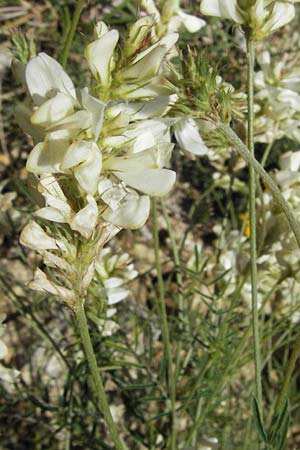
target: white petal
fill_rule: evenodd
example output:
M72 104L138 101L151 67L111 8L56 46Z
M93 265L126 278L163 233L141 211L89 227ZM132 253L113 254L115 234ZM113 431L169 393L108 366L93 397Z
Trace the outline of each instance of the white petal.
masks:
M23 131L31 136L32 136L35 145L36 144L44 140L45 136L45 131L42 127L33 125L31 122L31 119L32 111L24 105L19 103L16 107L15 112L16 121Z
M114 173L117 177L133 188L138 190L150 196L163 196L170 192L173 187L176 180L176 174L174 171L166 169L146 169L138 171L124 172Z
M29 155L27 162L26 167L29 172L41 174L46 173L56 173L60 172L60 165L69 146L69 140L62 139L62 140L56 139L58 140L51 140L40 143L35 146Z
M130 229L137 229L143 226L147 219L149 215L150 211L150 200L148 196L141 196L143 197L132 198L128 201L123 203L116 211L109 209L105 211L102 215L104 219L112 224L121 228Z
M281 2L276 2L273 8L273 10L270 18L264 26L264 28L268 31L274 31L292 21L295 16L295 9L293 5Z
M123 80L130 81L135 81L137 80L142 81L154 77L157 73L166 52L164 46L159 46L155 48L141 59L136 62L134 62L126 68L122 70L121 75Z
M285 153L280 156L279 162L280 168L281 170L298 171L300 167L300 151L293 152L289 151L290 152Z
M74 219L70 222L71 229L78 231L81 235L87 239L91 237L97 222L98 216L98 209L97 204L94 198L88 194L87 199L88 204L81 210L75 215Z
M202 138L199 133L198 128L194 120L190 118L179 119L174 128L175 136L178 143L181 148L195 155L203 155L207 154L208 150Z
M103 35L98 39L87 46L85 50L85 56L87 60L89 66L95 78L99 79L103 87L104 86L108 86L110 79L110 65L114 50L116 46L119 39L119 34L117 30L111 30Z
M112 305L117 303L127 298L130 292L128 289L122 288L113 288L107 290L108 301L108 305Z
M66 262L66 260L46 250L43 254L43 261L45 265L49 267L58 268L64 271L69 272L72 270L70 265Z
M54 207L44 207L35 212L35 216L51 221L61 223L68 223L70 219L69 216L68 216L58 209Z
M102 167L102 156L99 150L98 145L90 141L79 141L70 146L65 156L61 166L62 169L66 169L73 168L75 177L83 190L88 193L93 194L97 191L98 183Z
M74 292L58 285L49 280L43 271L37 268L35 272L33 281L28 284L31 289L43 292L48 292L62 298L64 301L69 302L74 300Z
M243 19L237 10L237 0L202 0L200 7L201 14L207 15L226 18L230 19L237 23L243 23Z
M44 250L57 249L57 245L56 240L48 236L48 235L35 221L30 221L23 229L20 236L20 242L21 244L34 250L40 251Z
M206 25L206 22L202 19L198 17L184 13L183 11L179 11L179 16L182 22L182 23L189 33L194 33L198 31Z
M106 289L109 289L119 287L123 285L124 284L124 280L121 278L117 277L114 277L104 280L104 285Z
M154 118L163 116L168 110L177 100L177 95L172 95L170 96L160 96L152 100L145 102L141 102L129 103L127 110L132 116L132 120L142 120Z
M85 110L80 110L56 123L56 124L48 128L49 131L70 130L85 130L91 127L93 118L91 113Z
M57 92L61 92L71 96L76 100L76 94L74 86L71 80L59 63L45 53L41 53L36 57L32 58L27 64L25 72L26 81L29 92L32 97L35 104L39 106L46 100L56 94Z
M46 101L36 110L31 117L31 122L35 125L39 125L47 127L63 119L74 112L74 103L71 97L63 93L57 93L53 98Z
M95 140L97 141L99 137L100 132L102 128L103 121L106 104L100 100L92 96L88 93L87 89L81 90L82 100L82 105L87 111L91 113L92 117L92 128L94 135Z

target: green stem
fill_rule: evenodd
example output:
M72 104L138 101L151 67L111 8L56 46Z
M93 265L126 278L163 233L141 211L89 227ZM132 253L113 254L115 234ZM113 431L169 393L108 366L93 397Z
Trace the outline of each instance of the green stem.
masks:
M227 137L230 143L249 165L253 166L256 172L261 178L263 182L268 188L271 192L274 199L286 217L289 223L297 242L300 249L300 227L296 218L285 199L280 190L272 178L268 174L265 170L261 165L249 151L247 146L243 143L233 130L227 125L220 123L216 126L222 134Z
M77 2L74 14L69 31L67 35L66 41L63 50L61 60L61 64L63 68L65 68L69 54L72 43L76 30L84 4L84 0L77 0Z
M264 167L266 163L268 158L273 145L273 141L269 143L266 147L263 154L261 161L261 165Z
M300 351L300 337L298 337L295 342L293 350L288 364L283 383L280 394L275 407L275 412L274 416L277 417L280 413L283 407L283 405L287 396L289 385L295 366L295 364L299 355Z
M256 225L256 176L254 168L251 164L249 170L249 208L250 230L251 278L252 317L253 337L255 368L255 388L257 401L260 412L262 413L262 394L261 371L260 331L259 327L258 300L257 291L257 258ZM254 158L254 72L255 50L255 43L251 40L247 40L247 56L248 78L248 93L247 97L248 103L248 147L251 154Z
M167 374L168 384L168 390L171 403L172 424L171 433L171 450L176 450L176 392L174 372L172 364L171 348L169 330L165 299L164 284L162 274L159 251L159 236L158 231L157 208L157 199L153 197L152 202L153 237L154 241L155 263L158 282L158 295L161 319L162 334L164 350L164 357L166 364L168 375Z
M98 399L98 406L103 415L117 450L125 450L120 439L118 431L112 417L105 393L103 384L99 372L96 359L93 348L88 328L88 326L84 308L84 300L78 299L76 306L75 313L82 343L91 373Z

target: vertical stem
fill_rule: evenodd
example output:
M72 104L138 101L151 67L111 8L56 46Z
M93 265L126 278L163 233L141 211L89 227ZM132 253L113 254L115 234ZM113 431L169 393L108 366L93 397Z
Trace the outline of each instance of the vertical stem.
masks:
M84 0L77 0L77 2L74 14L68 34L66 40L63 50L61 60L61 66L65 68L74 36L80 17L84 2Z
M78 299L75 311L75 313L79 329L82 343L91 373L98 399L98 406L104 417L114 443L117 450L124 450L118 431L112 417L105 393L103 384L99 372L88 328L84 307L84 302L82 299Z
M262 396L261 373L260 335L259 326L259 320L257 294L257 262L256 233L256 179L254 167L250 164L249 171L249 200L250 234L251 265L252 307L252 319L254 348L255 370L255 388L257 401L260 412L262 413ZM252 156L254 156L254 72L255 50L255 45L253 41L248 39L247 42L247 56L248 78L248 147Z
M157 199L153 197L152 202L153 237L154 241L155 263L158 282L158 296L160 309L163 344L164 348L164 357L167 363L167 373L169 395L171 402L172 425L171 434L171 450L176 450L176 390L174 373L172 363L170 339L165 299L164 284L162 274L159 252L159 240L157 214Z

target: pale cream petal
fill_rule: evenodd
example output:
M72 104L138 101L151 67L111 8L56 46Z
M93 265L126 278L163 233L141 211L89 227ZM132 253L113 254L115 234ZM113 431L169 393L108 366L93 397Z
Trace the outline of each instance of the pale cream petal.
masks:
M120 75L122 79L130 82L138 80L142 81L156 76L159 69L162 61L165 54L165 48L162 46L158 46L145 56L121 71Z
M174 171L166 169L143 169L141 170L115 173L118 178L133 188L138 190L150 196L157 196L159 197L164 196L170 192L174 185L176 180L176 174Z
M194 33L198 31L206 25L206 22L202 19L193 15L187 14L182 11L179 11L178 15L183 25L189 33Z
M43 271L37 268L34 275L34 279L28 285L31 289L43 292L47 292L61 298L68 303L74 301L75 295L73 291L60 286L53 282L49 280Z
M175 136L178 143L181 148L195 155L204 155L208 153L208 149L203 140L198 130L196 122L191 118L184 118L177 121L174 128Z
M92 118L91 122L95 140L96 141L98 140L100 132L101 131L104 117L104 113L106 106L106 104L100 100L92 96L88 93L87 89L81 90L82 100L82 105L87 111L91 113Z
M23 229L20 236L20 243L25 246L34 250L41 251L45 250L58 249L57 245L56 240L52 238L44 231L40 225L33 221L30 221Z
M98 209L97 204L93 196L89 195L87 197L87 205L83 209L78 212L70 223L71 229L78 231L81 235L87 239L91 237L97 223L98 217Z
M201 13L205 15L215 16L230 19L237 23L243 23L243 19L239 13L237 9L237 0L202 0L201 2L200 9Z
M70 78L59 63L54 59L44 53L40 53L37 57L32 58L27 64L25 72L26 81L29 92L32 97L34 102L37 106L41 105L44 101L53 96L58 92L61 92L71 96L76 100L76 94L74 86Z
M144 225L149 215L150 211L150 200L148 196L141 196L143 197L132 198L128 201L124 201L120 207L114 211L109 208L102 215L105 221L109 222L118 227L128 229L138 229Z
M43 142L36 145L31 152L28 157L26 167L29 172L40 174L47 173L57 173L61 172L60 165L69 146L69 140L61 139L56 139Z
M54 207L44 207L35 212L35 216L51 221L61 223L68 223L69 219L69 217L63 213L63 212L58 209Z
M37 109L35 111L31 117L31 122L35 125L39 125L44 127L48 127L70 115L74 113L74 102L71 97L63 93L57 93L53 98L46 101Z
M100 38L93 42L88 45L85 50L85 56L87 60L89 66L95 78L99 79L103 87L104 86L108 86L110 81L110 65L114 50L116 46L119 39L119 34L117 30L111 30L104 34Z
M62 170L73 168L74 174L82 189L88 193L93 194L97 191L98 183L102 168L102 155L97 144L90 141L78 141L71 145L68 150L61 165Z
M271 16L263 27L266 32L272 32L283 26L287 24L293 20L295 16L295 9L294 5L282 2L276 2L273 8Z

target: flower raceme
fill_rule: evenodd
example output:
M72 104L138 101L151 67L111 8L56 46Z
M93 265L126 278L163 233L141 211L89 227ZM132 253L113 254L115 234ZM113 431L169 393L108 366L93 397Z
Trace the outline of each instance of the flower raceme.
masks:
M208 15L230 19L234 22L242 26L249 38L258 41L290 22L294 18L295 14L294 2L290 2L266 0L202 0L200 10L204 15Z
M45 273L38 268L30 287L60 296L71 308L79 289L87 289L94 276L97 258L106 243L123 228L134 229L141 227L148 218L150 207L150 196L163 196L172 189L176 178L175 172L166 168L169 163L173 147L170 130L175 119L164 117L177 99L169 77L169 54L173 49L179 36L174 32L153 43L148 38L154 25L153 18L148 17L140 19L131 27L121 49L117 30L109 30L102 21L95 27L96 39L86 47L85 54L93 79L90 89L76 89L71 79L58 62L47 54L41 53L31 59L25 67L19 62L13 62L13 69L16 76L27 89L29 101L17 108L16 117L24 131L31 135L35 145L27 159L27 170L35 176L35 188L45 203L34 215L43 221L41 226L33 221L26 226L21 235L22 244L40 253L46 266L51 269ZM121 292L121 283L114 280L106 287L111 289L109 297ZM141 35L144 42L141 46Z
M106 26L102 23L97 27L99 38L87 46L86 53L89 65L97 82L94 96L90 94L87 88L83 89L78 93L68 75L54 59L43 53L30 60L20 78L24 79L33 104L33 112L29 118L27 112L22 116L21 124L28 123L23 127L27 132L30 127L38 131L41 136L29 156L27 163L27 170L40 176L50 174L58 179L62 177L70 177L77 182L77 187L86 205L91 204L91 197L99 197L98 184L102 176L113 177L113 181L122 180L126 190L126 185L148 195L165 195L172 187L175 181L175 173L162 167L169 161L173 145L170 142L169 123L160 118L176 99L172 95L158 95L158 91L168 94L171 93L161 85L164 57L177 40L177 35L174 34L141 52L116 74L112 74L113 51L118 40L117 30L108 31ZM120 87L111 91L113 98L106 103L96 96L101 96L101 91L96 90L100 87L105 88L114 83ZM135 97L133 102L128 101L127 93L129 88L127 82L130 86L129 97ZM148 208L149 202L139 202ZM50 220L49 208L46 217ZM159 71L159 79L155 80ZM136 226L142 226L141 221ZM55 213L52 220L56 220ZM143 214L146 221L147 214Z

